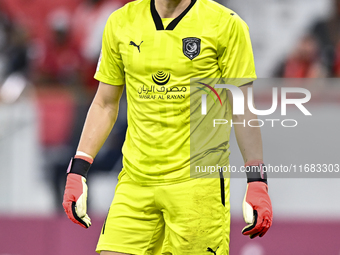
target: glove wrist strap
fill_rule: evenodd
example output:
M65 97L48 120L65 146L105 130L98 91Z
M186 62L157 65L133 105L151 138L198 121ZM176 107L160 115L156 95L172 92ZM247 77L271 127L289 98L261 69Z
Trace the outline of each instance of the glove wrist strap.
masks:
M76 157L72 158L71 159L69 166L67 170L67 174L70 173L72 173L80 175L86 178L91 165L93 161L92 159L80 156L74 156Z
M245 164L246 170L247 179L247 183L259 181L263 182L267 184L267 174L265 170L265 166L262 160L252 160L254 161L250 161Z

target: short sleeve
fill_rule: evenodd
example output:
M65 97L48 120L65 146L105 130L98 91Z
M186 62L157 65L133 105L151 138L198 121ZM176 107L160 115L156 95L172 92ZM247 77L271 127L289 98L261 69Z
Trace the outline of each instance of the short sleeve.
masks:
M125 75L123 62L119 50L118 40L116 34L119 33L119 25L115 18L115 12L109 18L105 26L102 39L102 47L101 52L98 63L96 72L94 78L101 82L113 85L121 85L125 84Z
M219 27L217 47L218 61L219 66L222 72L222 78L235 79L234 85L240 86L250 82L256 80L256 76L253 52L249 33L249 29L246 23L235 13L229 13L225 12L221 18L220 27Z

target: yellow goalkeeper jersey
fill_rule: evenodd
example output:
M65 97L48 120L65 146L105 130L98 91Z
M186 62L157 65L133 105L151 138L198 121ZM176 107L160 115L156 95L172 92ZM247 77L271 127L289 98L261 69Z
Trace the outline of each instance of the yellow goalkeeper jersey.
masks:
M145 185L168 184L190 180L190 169L195 169L195 164L228 165L230 125L213 128L211 121L215 118L231 119L231 114L226 91L216 89L213 94L214 80L222 78L240 78L242 82L235 84L239 86L256 79L252 48L246 23L234 12L213 1L207 0L195 0L175 19L161 19L156 9L154 0L139 0L127 4L113 13L108 20L103 34L102 51L95 76L97 80L112 85L126 85L128 108L128 127L123 148L123 168L133 180ZM195 92L196 100L192 94L195 81L203 81L207 78L213 78L208 82L198 82L203 88L199 90L200 94L207 92L216 98L217 103L208 98L208 115L201 115L200 95Z

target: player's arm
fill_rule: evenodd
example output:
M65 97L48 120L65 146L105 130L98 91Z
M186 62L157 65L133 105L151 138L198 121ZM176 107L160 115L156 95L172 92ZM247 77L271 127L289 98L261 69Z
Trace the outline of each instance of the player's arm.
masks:
M272 223L272 208L271 201L268 194L267 177L266 173L263 170L263 156L262 141L260 127L253 127L257 126L253 121L251 126L247 125L249 120L257 119L257 116L250 111L247 104L247 100L245 100L244 110L245 109L244 115L233 115L233 123L239 123L237 124L233 124L237 142L245 163L245 167L250 170L247 174L247 189L243 203L243 215L246 223L249 224L241 231L245 235L249 235L251 239L257 236L262 237L269 229ZM240 87L245 98L248 98L248 88L252 87L252 83ZM228 97L232 107L233 103L231 91L228 91Z
M87 173L95 157L107 138L117 118L119 106L119 102L124 88L124 86L116 86L110 85L100 82L98 89L87 115L83 130L75 157L71 159L67 172L68 173L64 195L63 204L64 209L68 217L74 222L87 229L91 225L91 221L87 213L87 187L86 183Z
M116 86L110 85L100 82L97 92L92 103L88 112L87 116L80 140L77 150L85 153L94 158L97 154L107 138L113 127L118 115L119 104L121 96L123 92L124 86Z
M260 127L252 127L248 125L248 121L253 119L257 119L257 116L248 109L247 100L243 100L245 103L244 108L245 112L244 115L233 115L232 119L234 123L245 123L245 125L241 124L237 124L233 125L238 145L245 163L250 161L257 160L263 160L263 156L262 141ZM250 83L239 87L242 91L245 99L247 99L248 88L254 86ZM228 96L231 107L233 104L232 93L228 90ZM256 123L252 123L252 126L256 126Z

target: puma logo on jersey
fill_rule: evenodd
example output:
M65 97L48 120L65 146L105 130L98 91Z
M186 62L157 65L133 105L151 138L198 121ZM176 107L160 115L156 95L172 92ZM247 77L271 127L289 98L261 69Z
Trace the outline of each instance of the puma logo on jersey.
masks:
M138 45L134 42L132 41L131 40L129 45L133 45L131 46L137 47L137 48L140 53L140 45L141 45L143 41Z
M213 253L215 255L216 255L217 249L218 251L219 246L218 246L215 251L213 249L209 247L208 246L207 251Z

